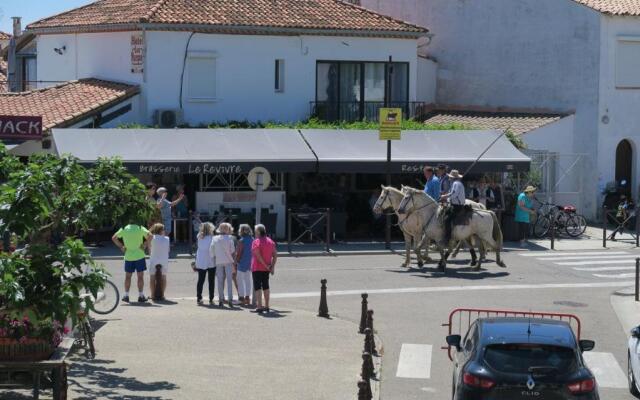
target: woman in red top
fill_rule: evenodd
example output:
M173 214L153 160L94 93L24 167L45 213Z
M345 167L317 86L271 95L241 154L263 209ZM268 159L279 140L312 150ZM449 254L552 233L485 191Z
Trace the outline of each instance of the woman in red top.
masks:
M251 266L255 296L257 300L257 312L261 314L264 312L269 312L269 300L270 296L269 283L269 275L274 275L277 258L276 244L266 235L266 229L264 225L260 224L255 226L255 239L252 244L252 259ZM262 307L262 292L264 294L265 308Z

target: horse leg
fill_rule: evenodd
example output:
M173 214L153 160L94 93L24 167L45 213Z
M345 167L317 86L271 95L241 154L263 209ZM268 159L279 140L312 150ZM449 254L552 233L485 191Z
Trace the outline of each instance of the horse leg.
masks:
M440 259L438 263L438 272L440 272L444 273L446 270L446 260L448 256L448 250L445 254L445 252L444 248L440 248L439 250L441 258Z
M463 241L459 241L456 246L452 254L451 253L451 258L456 258L463 244Z
M480 262L477 257L476 254L474 247L470 244L469 246L471 258L471 261L469 265L472 266L480 265Z
M412 237L403 232L405 244L405 262L400 266L402 267L409 268L411 265L410 255L411 249L411 245Z

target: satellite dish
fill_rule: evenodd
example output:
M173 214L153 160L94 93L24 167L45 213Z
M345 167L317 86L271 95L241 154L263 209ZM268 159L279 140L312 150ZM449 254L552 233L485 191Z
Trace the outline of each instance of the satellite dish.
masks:
M269 186L271 182L271 178L270 174L268 170L262 167L254 167L249 173L247 178L249 186L254 190L257 190L257 183L258 175L262 173L262 190L266 190Z

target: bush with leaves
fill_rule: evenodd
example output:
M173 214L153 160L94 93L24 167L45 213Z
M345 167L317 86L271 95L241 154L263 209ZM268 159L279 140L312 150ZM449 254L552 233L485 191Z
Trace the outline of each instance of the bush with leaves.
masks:
M80 164L77 159L67 156L37 155L30 158L28 163L22 163L8 153L0 143L0 236L8 232L15 234L24 247L13 253L0 253L0 307L6 311L27 310L38 321L53 324L71 318L75 321L77 314L90 299L83 295L88 291L95 296L107 280L107 272L100 266L95 264L87 250L77 236L88 229L106 226L115 226L146 221L154 209L145 199L145 188L139 181L129 174L119 160L100 160L93 168L87 168Z

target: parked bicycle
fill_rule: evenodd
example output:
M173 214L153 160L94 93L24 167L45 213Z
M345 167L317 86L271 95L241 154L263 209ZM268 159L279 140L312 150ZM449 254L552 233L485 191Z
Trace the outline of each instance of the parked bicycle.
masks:
M538 238L542 238L549 234L552 226L555 226L556 234L560 234L564 232L571 237L578 237L586 231L587 223L585 217L577 213L575 207L570 205L565 206L561 206L546 202L541 202L542 204L537 213L537 219L534 225L534 236Z

